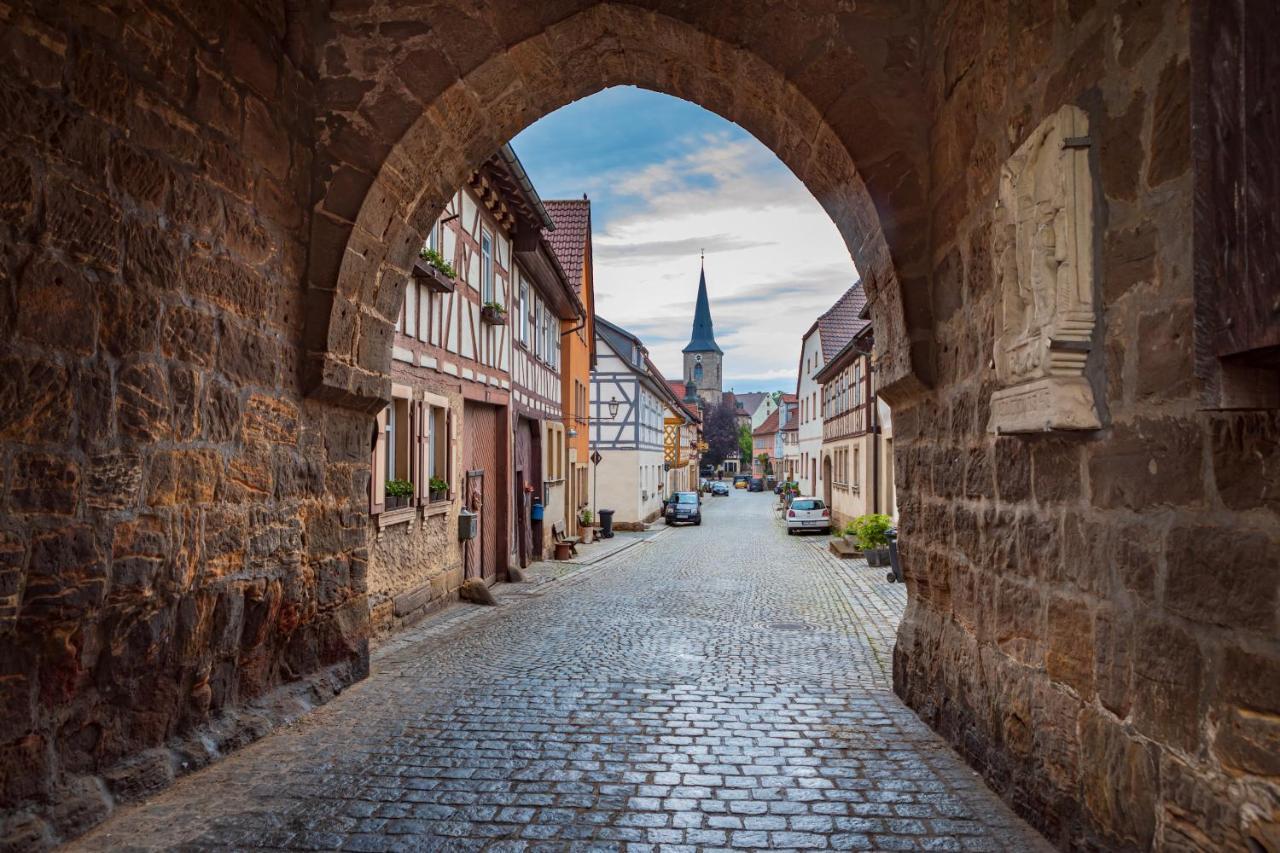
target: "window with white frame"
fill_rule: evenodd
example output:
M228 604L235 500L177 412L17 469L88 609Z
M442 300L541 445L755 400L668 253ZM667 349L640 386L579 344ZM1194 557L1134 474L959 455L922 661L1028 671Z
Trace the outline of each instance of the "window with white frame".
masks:
M445 500L451 487L451 422L448 399L426 393L426 400L415 399L412 389L394 385L392 402L377 415L371 461L370 512L376 515L392 510L409 509L430 502L432 477L444 482ZM412 513L403 513L406 518L412 517Z
M417 316L418 310L417 281L411 277L405 289L405 297L403 302L402 311L403 322L398 330L411 337L416 337L418 333Z
M426 473L428 499L435 497L441 500L448 500L449 492L452 488L451 464L451 421L448 399L428 394L423 405L425 427L423 467ZM444 482L444 496L439 495L439 485Z
M518 340L527 347L530 342L530 325L529 286L523 275L520 275L518 317L517 330Z
M493 254L493 239L489 232L481 230L481 301L485 303L497 301L494 263Z

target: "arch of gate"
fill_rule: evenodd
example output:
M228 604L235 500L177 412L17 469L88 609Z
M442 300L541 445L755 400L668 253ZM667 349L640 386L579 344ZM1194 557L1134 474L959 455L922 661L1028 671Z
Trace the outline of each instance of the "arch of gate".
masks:
M886 384L905 389L930 382L933 362L927 293L926 134L916 58L918 24L910 11L839 11L840 3L810 3L807 13L781 7L759 16L732 14L720 4L657 3L662 12L622 3L491 3L481 15L462 2L435 4L429 18L416 8L334 13L328 40L319 46L321 111L308 283L308 385L314 395L363 408L376 407L388 392L391 336L405 281L427 229L471 169L534 120L568 103L614 85L631 84L689 100L745 127L778 155L822 204L839 229L868 287Z

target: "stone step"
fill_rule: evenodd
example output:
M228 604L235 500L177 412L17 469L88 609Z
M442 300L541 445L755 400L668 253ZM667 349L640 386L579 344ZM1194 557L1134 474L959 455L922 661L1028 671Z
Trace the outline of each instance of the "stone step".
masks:
M842 559L854 559L863 557L863 552L845 538L841 537L833 537L830 542L829 549L831 553Z

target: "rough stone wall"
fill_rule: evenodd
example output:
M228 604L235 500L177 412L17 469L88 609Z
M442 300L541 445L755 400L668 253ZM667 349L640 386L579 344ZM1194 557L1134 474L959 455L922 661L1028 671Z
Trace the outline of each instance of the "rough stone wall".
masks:
M931 166L933 293L939 380L938 391L894 412L904 553L912 596L895 653L895 688L927 721L945 734L1026 817L1061 845L1109 849L1245 849L1249 837L1271 850L1280 849L1280 659L1277 614L1280 555L1280 421L1275 413L1199 412L1192 368L1191 195L1187 2L981 2L934 3L928 29L929 87L934 117ZM1102 308L1090 370L1107 419L1104 430L1076 435L992 437L986 433L995 311L990 233L1000 167L1030 130L1065 102L1088 112L1098 200L1097 299Z
M458 517L461 501L455 498L444 512L420 508L412 522L394 524L380 529L376 518L369 521L369 556L367 578L367 593L374 641L380 640L419 620L432 611L454 600L463 580L462 549L457 536ZM449 398L454 424L462 424L463 398L456 385L452 389L440 381L429 381L415 369L397 362L394 366L395 381ZM459 456L456 446L452 450L454 463L452 480L455 497L460 493L462 479L457 470Z
M463 579L462 554L457 535L459 502L452 502L446 511L424 516L421 512L412 522L395 524L379 531L372 524L368 581L368 594L372 629L376 639L382 639L419 620L433 610L455 599Z
M301 49L279 3L134 2L0 3L0 289L0 845L35 846L75 834L104 815L111 801L140 796L209 756L190 734L217 721L222 711L271 696L277 686L324 674L332 688L359 676L367 661L363 498L367 479L368 417L303 400L298 382L311 165L312 86L296 68ZM211 731L207 743L225 747L243 732L230 724Z

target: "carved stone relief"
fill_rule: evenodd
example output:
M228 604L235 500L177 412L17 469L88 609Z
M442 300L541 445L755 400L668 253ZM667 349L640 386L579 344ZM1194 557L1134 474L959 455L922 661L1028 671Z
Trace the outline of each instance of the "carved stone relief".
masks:
M999 433L1094 429L1101 427L1091 385L1083 374L1095 324L1092 240L1094 223L1093 188L1088 157L1088 118L1081 109L1068 104L1042 122L1006 163L1002 171L993 245L1000 305L994 357L999 389L992 395L989 431Z

